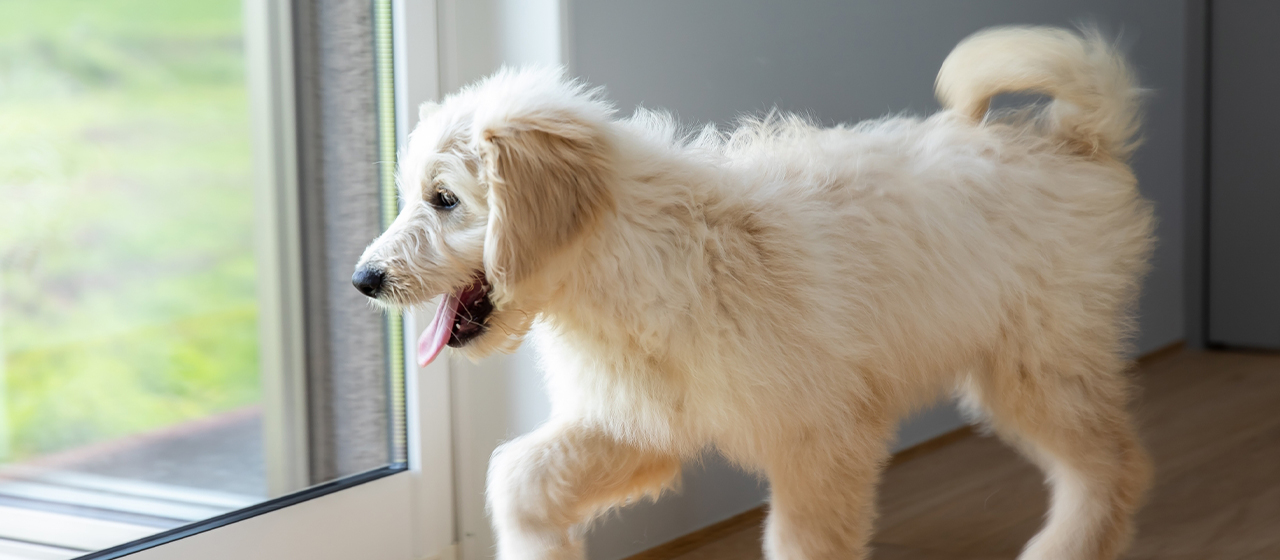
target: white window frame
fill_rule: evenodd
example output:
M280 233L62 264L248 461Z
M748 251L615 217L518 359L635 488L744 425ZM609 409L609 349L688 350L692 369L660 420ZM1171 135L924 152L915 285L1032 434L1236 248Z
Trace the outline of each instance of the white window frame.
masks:
M419 314L405 314L404 329L407 368L406 391L408 462L406 470L385 469L321 485L177 531L156 544L142 543L121 553L133 560L262 560L378 558L382 560L452 560L455 556L455 510L449 360L439 360L424 368L414 367L415 323L427 320ZM259 237L265 245L258 263L268 289L260 290L264 397L268 481L273 496L306 486L306 429L303 366L297 192L297 157L290 0L246 0L244 6L250 94L259 196ZM437 0L393 0L397 127L400 144L416 121L418 104L438 97Z

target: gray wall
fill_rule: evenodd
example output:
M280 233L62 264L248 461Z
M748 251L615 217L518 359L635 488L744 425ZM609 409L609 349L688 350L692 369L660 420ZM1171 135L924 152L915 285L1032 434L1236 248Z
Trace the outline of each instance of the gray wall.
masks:
M1269 57L1280 51L1280 37L1275 30L1280 20L1280 2L1221 1L1213 4L1210 56L1210 112L1209 207L1208 340L1215 345L1276 350L1280 348L1280 298L1276 291L1280 279L1280 221L1275 218L1280 205L1280 160L1276 156L1276 132L1280 125L1280 110L1275 109L1275 99L1280 93L1280 72Z
M1177 0L1086 1L1012 0L907 0L876 2L703 0L596 1L582 0L568 2L566 56L571 72L604 87L625 113L637 105L674 110L687 123L730 123L737 115L777 108L809 114L825 123L850 122L901 112L928 114L938 109L931 90L938 66L958 40L983 27L1004 24L1066 24L1094 20L1112 34L1120 32L1144 86L1151 88L1144 130L1146 141L1133 162L1143 192L1156 203L1160 241L1140 305L1139 353L1153 350L1184 338L1184 158L1190 144L1185 141L1184 86L1188 2ZM756 480L712 459L686 474L683 492L654 504L637 505L602 523L589 536L591 559L620 558L758 505L765 492ZM957 426L960 420L948 406L927 412L905 425L899 445L917 442Z

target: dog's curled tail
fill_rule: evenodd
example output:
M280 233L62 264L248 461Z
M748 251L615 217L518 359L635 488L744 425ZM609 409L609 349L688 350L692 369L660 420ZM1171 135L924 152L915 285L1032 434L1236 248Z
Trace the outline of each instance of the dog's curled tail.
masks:
M1049 95L1053 100L1038 117L1049 133L1075 151L1088 155L1106 154L1123 162L1138 144L1134 138L1139 122L1138 107L1141 91L1123 57L1096 30L1088 29L1079 34L1064 29L1045 27L1001 27L981 31L960 42L942 64L935 85L936 95L944 108L957 111L977 121L983 121L994 95L1011 92L1031 92Z

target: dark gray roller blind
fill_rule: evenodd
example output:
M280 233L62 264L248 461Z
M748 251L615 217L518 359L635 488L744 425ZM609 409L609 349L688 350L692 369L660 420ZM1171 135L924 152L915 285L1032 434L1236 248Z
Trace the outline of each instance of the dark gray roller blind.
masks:
M370 0L299 0L295 2L295 31L300 163L308 349L308 378L312 483L317 483L389 463L388 383L384 318L349 284L353 266L366 245L380 233L374 43Z

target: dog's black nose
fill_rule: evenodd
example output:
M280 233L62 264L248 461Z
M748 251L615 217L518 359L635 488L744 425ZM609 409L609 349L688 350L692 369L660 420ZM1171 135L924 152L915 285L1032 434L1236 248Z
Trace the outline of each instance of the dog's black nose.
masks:
M352 284L362 293L367 296L372 298L377 296L381 289L385 280L385 271L369 267L363 267L356 270L352 277Z

